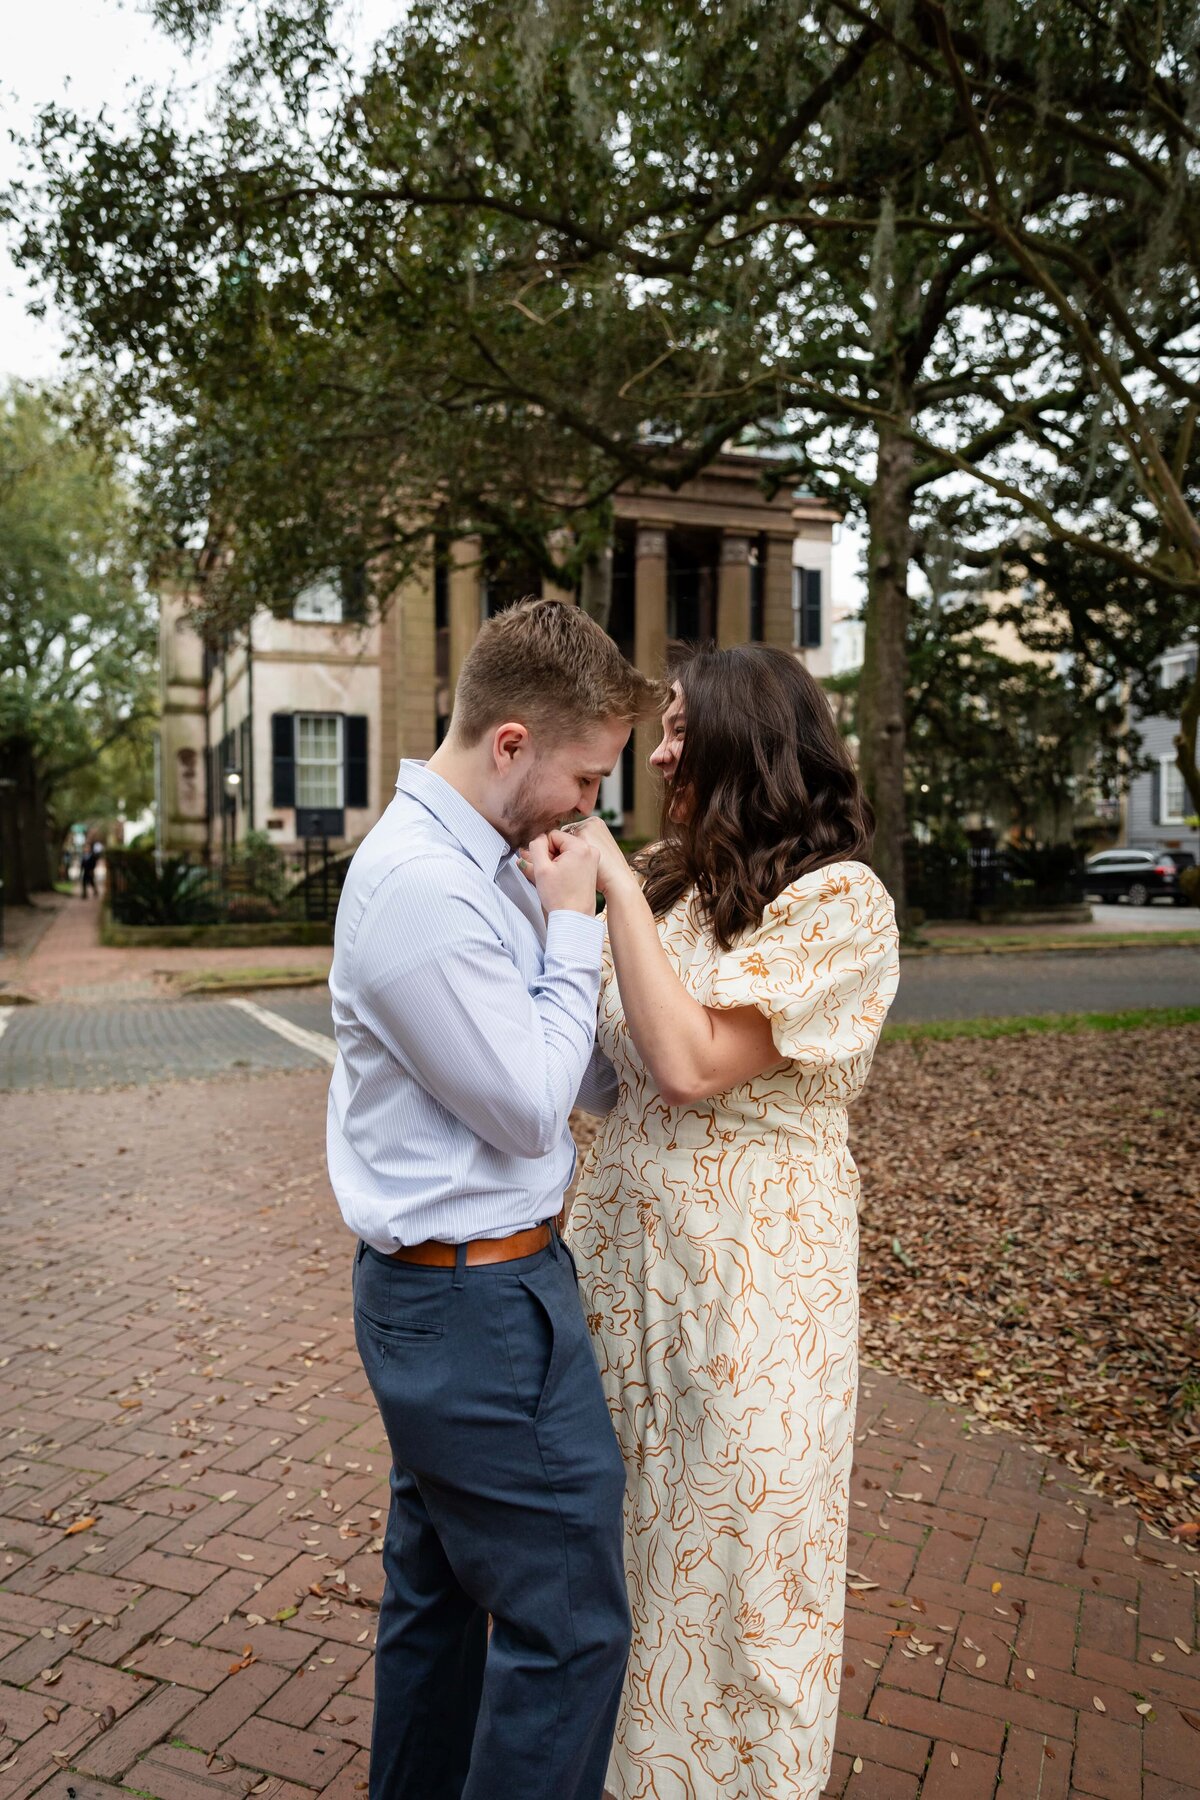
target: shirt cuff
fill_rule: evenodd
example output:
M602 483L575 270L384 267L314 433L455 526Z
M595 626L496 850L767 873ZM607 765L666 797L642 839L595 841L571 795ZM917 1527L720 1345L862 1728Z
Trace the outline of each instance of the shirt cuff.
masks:
M545 953L547 958L552 954L558 959L582 964L589 969L598 969L602 955L605 933L604 916L590 917L582 913L565 909L555 909L548 914Z

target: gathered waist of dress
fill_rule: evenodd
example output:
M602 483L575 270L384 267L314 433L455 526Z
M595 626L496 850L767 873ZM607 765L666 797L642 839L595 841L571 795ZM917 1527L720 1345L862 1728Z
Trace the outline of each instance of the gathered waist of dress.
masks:
M751 1147L785 1161L817 1154L838 1156L846 1151L848 1132L847 1112L843 1105L820 1104L788 1110L775 1106L764 1109L749 1103L743 1108L726 1105L716 1112L702 1108L669 1108L660 1103L625 1116L622 1135L632 1135L665 1151L744 1146ZM621 1108L608 1118L615 1125Z

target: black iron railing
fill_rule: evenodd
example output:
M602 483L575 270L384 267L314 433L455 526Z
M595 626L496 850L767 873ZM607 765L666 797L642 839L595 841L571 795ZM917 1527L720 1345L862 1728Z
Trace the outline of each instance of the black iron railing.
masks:
M949 920L970 918L991 910L1018 912L1081 904L1084 898L1084 867L1082 855L1070 846L1011 847L948 847L943 845L910 843L906 850L906 882L909 907L919 909L929 919Z
M282 852L269 845L235 852L220 862L185 853L156 856L151 850L111 850L107 857L108 897L114 923L133 926L155 925L256 924L297 921L320 923L333 921L351 854L347 849L331 849L320 840L307 840L301 852Z

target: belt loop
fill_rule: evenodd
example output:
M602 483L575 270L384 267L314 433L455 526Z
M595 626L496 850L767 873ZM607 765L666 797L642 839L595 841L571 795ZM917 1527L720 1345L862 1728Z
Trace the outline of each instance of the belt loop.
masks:
M455 1256L454 1275L452 1285L454 1289L462 1289L464 1285L464 1271L466 1266L467 1252L468 1245L465 1241L456 1246Z

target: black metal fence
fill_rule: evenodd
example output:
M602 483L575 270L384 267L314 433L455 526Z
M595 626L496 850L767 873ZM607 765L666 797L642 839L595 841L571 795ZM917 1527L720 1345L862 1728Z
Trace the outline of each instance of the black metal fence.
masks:
M220 862L187 853L161 854L140 850L111 850L107 856L107 891L114 923L133 926L159 925L254 924L278 922L333 922L350 858L350 850L330 850L322 840L310 840L299 853L285 853L266 843L236 850Z
M1081 904L1084 898L1084 864L1082 854L1070 846L1047 846L1030 848L955 846L910 843L906 850L906 882L909 907L921 910L928 919L948 920L972 918L990 910L1018 912Z

